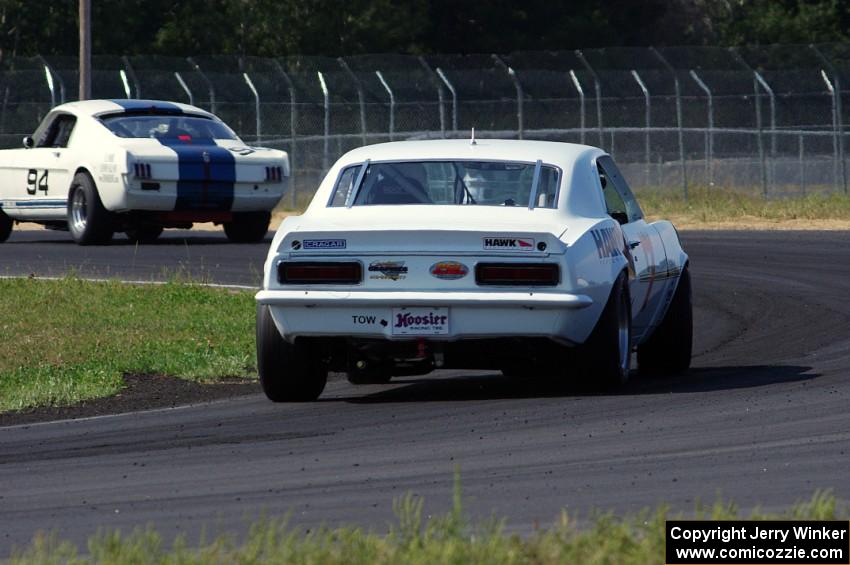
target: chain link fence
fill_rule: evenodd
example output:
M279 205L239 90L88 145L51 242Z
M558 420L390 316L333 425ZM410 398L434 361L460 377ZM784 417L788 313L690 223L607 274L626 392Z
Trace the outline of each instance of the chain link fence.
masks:
M286 204L295 207L305 203L330 165L343 153L358 146L392 140L467 137L474 126L477 136L581 142L599 146L613 154L635 186L680 191L712 186L777 197L818 192L847 192L848 174L845 153L845 124L850 116L843 106L844 85L850 85L850 44L823 44L728 48L712 47L612 48L569 51L466 55L366 55L338 58L296 56L280 58L213 56L183 58L159 56L93 56L92 93L96 98L149 98L187 102L217 113L247 142L288 150L293 164L293 188ZM17 147L53 105L75 99L78 89L78 62L74 57L7 58L0 63L0 146Z

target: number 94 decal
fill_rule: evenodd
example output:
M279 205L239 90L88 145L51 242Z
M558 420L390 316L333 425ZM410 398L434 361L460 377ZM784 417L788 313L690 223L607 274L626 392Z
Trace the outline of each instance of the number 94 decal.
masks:
M38 169L29 169L27 177L27 193L34 196L39 190L45 194L48 194L48 170L42 171L40 175Z

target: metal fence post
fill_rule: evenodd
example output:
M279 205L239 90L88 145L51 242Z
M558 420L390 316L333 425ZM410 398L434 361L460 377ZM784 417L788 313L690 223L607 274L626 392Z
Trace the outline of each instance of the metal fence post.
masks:
M570 77L574 86L578 92L580 104L580 143L585 144L586 119L585 110L585 95L582 86L575 73L572 69L569 72Z
M126 99L132 99L131 91L126 71L123 69L119 69L119 76L121 80L124 90Z
M325 174L329 167L329 158L330 114L330 107L329 92L323 75L321 71L317 71L317 73L323 95L324 117L323 156L323 169L322 173Z
M437 89L438 98L440 127L441 131L441 137L446 138L446 120L444 104L444 94L442 85L439 78L427 63L423 56L419 56L418 59L423 68L425 69Z
M127 56L122 56L122 61L124 65L126 72L133 84L135 95L134 97L138 99L142 96L141 92L141 88L136 74Z
M243 78L254 96L255 100L256 131L256 142L260 143L262 135L261 102L259 94L247 72L243 72Z
M576 55L591 75L593 79L596 99L597 113L597 122L600 148L604 145L604 134L602 116L601 85L597 74L593 68L589 64L585 58L581 50L575 50Z
M290 175L290 204L292 209L295 209L297 205L296 196L297 189L296 184L296 148L297 116L296 91L293 82L283 68L279 61L275 59L273 62L277 70L286 82L290 99L290 151L289 155Z
M212 113L216 113L216 98L214 86L213 84L201 69L199 65L194 61L192 57L187 57L187 61L192 65L195 70L201 77L207 85L210 101L210 110Z
M809 46L817 55L829 70L833 78L835 92L833 96L836 109L835 111L838 140L838 149L840 160L841 169L842 187L845 195L848 191L847 174L844 153L844 147L845 143L843 129L843 117L842 98L840 80L840 76L831 61L814 45Z
M519 139L523 139L524 135L524 114L523 110L524 98L524 94L519 79L515 70L504 62L497 54L491 54L491 57L497 65L503 68L509 76L515 88L517 100L517 134Z
M179 72L174 71L174 75L176 79L187 95L189 100L189 105L194 105L194 101L193 94Z
M49 68L45 63L44 69L47 86L50 93L51 99L51 108L56 107L56 96L53 78Z
M361 127L361 143L364 147L367 143L367 127L366 116L365 99L362 84L350 68L346 61L341 57L337 58L337 60L340 65L349 76L354 84L357 92L359 106Z
M806 194L806 172L805 149L803 145L803 134L801 133L797 139L797 148L799 152L800 181L800 190L804 197Z
M753 75L756 116L757 140L759 155L761 166L761 175L762 191L765 198L768 194L769 188L765 153L763 137L763 130L761 106L761 94L759 90L759 84L757 80L755 71L753 71Z
M437 67L436 70L437 74L449 90L452 96L452 129L455 134L458 130L458 102L456 90L441 68Z
M381 71L375 71L376 75L388 94L389 98L389 138L391 142L394 138L395 124L395 98L392 90L384 78Z
M742 67L753 75L753 80L754 96L756 119L757 139L761 172L762 193L765 198L768 194L768 185L766 161L764 148L763 131L761 109L761 95L759 89L759 83L756 77L756 73L737 51L734 47L730 47L729 51Z
M704 81L703 81L693 69L688 72L692 78L696 83L705 93L707 97L707 128L705 136L706 168L706 172L709 186L713 186L713 163L714 125L713 96L711 90Z
M651 154L650 138L651 124L651 104L650 93L647 87L635 69L630 72L643 93L645 100L645 167L645 184L649 186Z
M52 67L43 56L39 55L38 58L42 63L45 69L45 76L48 83L48 87L51 91L52 106L55 106L55 95L54 93L55 83L58 83L59 87L59 103L62 104L66 102L66 95L64 81L60 75Z
M775 184L775 173L776 145L777 138L776 135L776 111L775 98L773 90L759 72L754 71L756 79L762 87L767 93L769 97L771 127L771 144L768 181L769 187Z
M838 105L836 99L837 92L825 71L821 69L821 75L832 98L833 137L834 167L834 183L837 184L839 171L839 157L840 153L839 149L840 143L838 125Z
M684 144L684 140L682 108L680 82L677 74L675 70L656 48L650 46L650 49L671 74L674 81L674 89L676 105L678 139L681 167L681 172L683 188L683 195L686 202L688 199L688 188L686 158Z

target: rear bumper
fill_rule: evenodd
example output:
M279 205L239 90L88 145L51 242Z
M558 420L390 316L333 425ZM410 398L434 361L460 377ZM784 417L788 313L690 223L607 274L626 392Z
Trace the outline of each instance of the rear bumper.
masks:
M283 193L277 186L236 183L232 190L232 196L225 199L227 203L226 210L220 208L217 202L223 198L213 190L209 190L209 202L206 194L202 188L191 193L188 202L197 201L197 206L187 206L194 211L226 211L232 212L255 211L271 211L279 202ZM104 203L112 211L174 211L177 205L179 192L175 181L152 181L148 184L155 188L143 190L135 186L128 187L114 199Z
M256 300L261 304L272 306L323 306L327 307L380 306L402 307L409 306L457 306L485 308L510 308L521 307L529 309L577 309L586 308L594 303L588 295L561 293L533 292L487 292L395 292L373 291L328 291L262 290L256 294Z
M269 306L272 317L282 336L290 341L299 336L328 337L375 338L393 340L415 339L420 336L432 340L453 340L501 337L544 337L568 343L581 343L587 338L599 315L599 309L590 296L580 294L536 292L421 292L262 290L256 296L257 303ZM422 308L443 309L440 313L448 316L447 330L439 334L399 334L394 322L402 308Z

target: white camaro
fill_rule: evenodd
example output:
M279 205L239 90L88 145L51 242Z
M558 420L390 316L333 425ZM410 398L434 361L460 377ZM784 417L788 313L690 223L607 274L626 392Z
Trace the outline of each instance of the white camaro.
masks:
M288 156L284 151L247 146L216 116L191 105L149 100L92 100L63 104L50 111L31 137L24 138L24 149L0 150L0 243L8 238L15 222L36 222L55 229L68 229L78 244L107 243L116 231L123 231L133 241L151 241L167 227L190 228L195 221L222 224L230 241L249 242L262 240L268 229L271 211L281 198L289 172Z
M265 265L263 288L257 295L258 370L265 393L273 401L312 400L322 393L328 371L345 371L352 383L385 382L395 375L424 374L436 368L500 369L507 374L544 373L589 379L607 387L627 380L634 348L641 371L682 372L691 364L692 309L688 259L670 222L646 222L634 195L610 156L598 148L564 143L502 140L399 142L366 146L347 153L330 169L305 214L285 219L274 237Z

